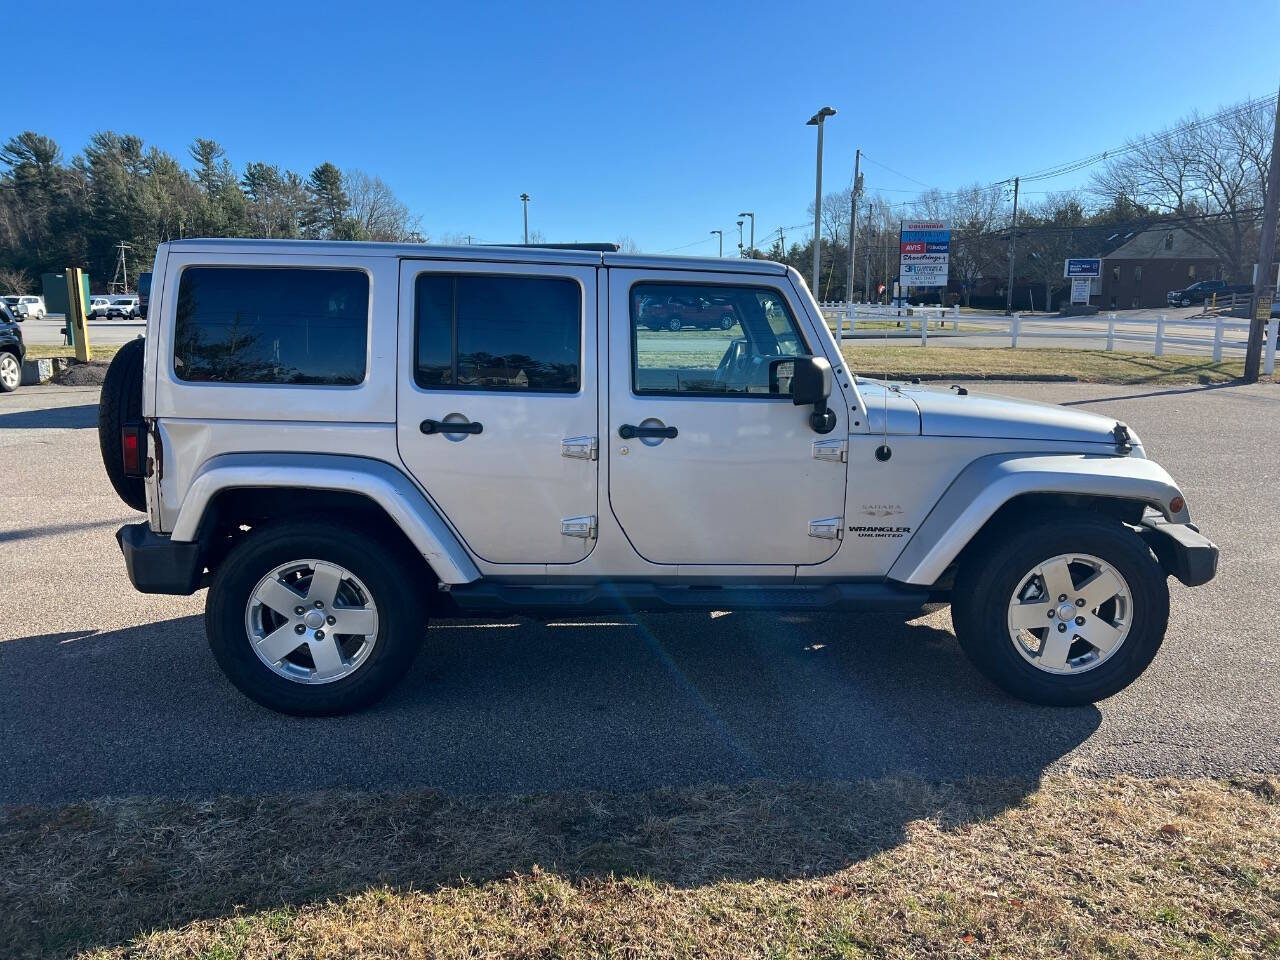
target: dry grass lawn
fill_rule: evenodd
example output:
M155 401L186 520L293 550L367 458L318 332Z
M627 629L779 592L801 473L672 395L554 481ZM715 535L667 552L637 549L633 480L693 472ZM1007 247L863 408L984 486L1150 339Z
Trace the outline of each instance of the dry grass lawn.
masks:
M1223 383L1243 377L1243 359L1233 359L1216 363L1208 356L1166 355L1158 358L1149 354L1051 348L977 348L879 344L874 341L844 342L841 349L852 369L861 375L894 379L924 378L931 379L1038 379L1127 384Z
M1040 784L984 781L940 785L905 779L781 786L767 783L639 793L452 798L433 793L389 796L346 794L184 803L114 801L49 808L23 807L0 812L0 943L5 956L266 958L271 957L985 957L1248 958L1280 955L1280 782L1258 777L1231 782L1057 777Z

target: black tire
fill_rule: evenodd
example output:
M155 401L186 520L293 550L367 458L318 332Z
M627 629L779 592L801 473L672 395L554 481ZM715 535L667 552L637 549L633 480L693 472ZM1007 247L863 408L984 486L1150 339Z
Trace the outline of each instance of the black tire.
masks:
M683 325L681 320L676 317L671 317L666 323L666 329L672 332L677 332L681 330Z
M1118 693L1134 681L1153 660L1163 641L1169 614L1168 579L1141 538L1124 524L1100 515L1083 515L1069 519L1041 516L1025 517L988 535L970 551L955 580L952 605L953 622L960 645L976 667L1001 688L1020 699L1043 705L1070 706L1092 703ZM1052 674L1033 666L1016 649L1008 628L1008 604L1023 577L1046 559L1071 552L1087 553L1113 566L1128 583L1134 605L1128 634L1119 648L1099 665L1078 674Z
M354 529L318 521L289 521L251 533L223 559L208 593L205 615L206 635L214 657L228 678L242 693L263 706L282 713L304 716L332 716L358 711L382 698L406 672L421 646L426 624L423 596L432 583L417 582L410 571L423 569L419 558L388 546ZM363 582L378 610L378 630L368 659L347 677L327 683L307 684L284 678L265 665L252 648L245 621L249 597L265 575L279 565L302 559L324 560L343 566Z
M736 321L732 316L727 315L722 317L719 323L720 329L727 331L733 327Z
M125 504L138 511L146 511L145 487L143 478L125 477L123 469L121 426L126 423L140 421L142 413L143 364L145 340L136 339L123 345L112 360L104 379L99 401L99 442L104 468L114 489Z

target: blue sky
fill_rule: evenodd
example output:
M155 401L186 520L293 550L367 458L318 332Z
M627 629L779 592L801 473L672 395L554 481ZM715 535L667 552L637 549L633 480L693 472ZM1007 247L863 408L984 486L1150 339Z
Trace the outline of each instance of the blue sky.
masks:
M1243 38L1280 36L1280 2L1220 0L1210 7L1184 0L1156 2L774 3L342 3L263 0L206 4L66 4L58 10L57 38L79 48L79 70L68 70L69 55L46 48L47 67L6 71L0 138L31 128L53 136L70 155L97 129L135 133L186 160L186 146L197 135L220 140L236 167L257 159L304 171L323 160L381 175L422 218L422 229L434 239L468 233L488 243L520 240L522 191L531 193L530 226L553 241L634 239L643 250L715 254L714 227L726 230L726 253L736 242L736 213L755 210L758 242L775 227L803 222L813 194L814 132L804 121L824 103L840 111L826 126L825 189L848 186L857 146L876 162L864 166L867 190L906 200L924 184L944 188L1000 179L1088 155L1173 122L1196 107L1204 111L1276 90L1275 57L1258 54ZM48 7L10 4L0 23L13 51L15 38L51 39ZM1079 174L1036 186L1066 189L1088 179Z

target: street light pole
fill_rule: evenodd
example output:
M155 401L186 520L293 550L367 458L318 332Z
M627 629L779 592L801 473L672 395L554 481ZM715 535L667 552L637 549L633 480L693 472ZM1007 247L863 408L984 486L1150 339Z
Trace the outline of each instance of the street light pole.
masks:
M750 225L750 238L748 252L750 257L754 258L754 212L741 212L738 217L749 217L751 222Z
M711 230L710 233L718 236L719 240L719 247L718 256L723 258L723 230Z
M836 110L828 106L824 106L808 120L806 125L813 125L817 127L817 145L815 191L815 214L813 246L812 293L818 297L820 265L820 244L821 240L820 229L822 193L822 162L824 121L827 117L836 115Z
M528 219L528 204L531 198L526 192L519 195L523 205L524 225L524 237L523 241L526 246L529 242Z

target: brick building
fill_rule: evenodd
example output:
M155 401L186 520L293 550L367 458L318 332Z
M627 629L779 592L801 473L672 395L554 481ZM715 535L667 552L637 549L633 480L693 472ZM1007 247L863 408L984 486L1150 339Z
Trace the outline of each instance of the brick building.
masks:
M1155 227L1135 235L1102 259L1102 275L1094 284L1090 302L1102 309L1123 309L1166 306L1166 294L1200 280L1222 278L1221 262L1208 246L1182 229Z

